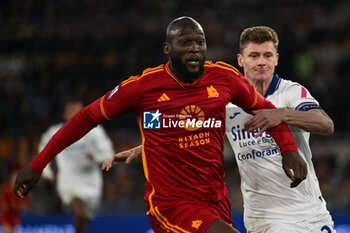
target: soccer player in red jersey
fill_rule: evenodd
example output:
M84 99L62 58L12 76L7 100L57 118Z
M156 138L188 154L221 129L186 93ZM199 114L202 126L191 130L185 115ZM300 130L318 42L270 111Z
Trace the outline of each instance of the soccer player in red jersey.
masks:
M250 113L252 110L275 107L255 91L254 87L233 67L223 62L213 63L205 60L207 48L204 31L199 23L189 17L180 17L170 23L166 31L166 40L163 46L164 51L170 61L157 67L144 70L141 75L133 76L122 82L113 90L80 111L63 126L52 138L45 148L25 167L18 174L14 190L17 197L23 197L33 188L40 177L41 172L48 162L59 152L83 136L98 124L111 120L127 112L136 112L142 137L142 156L144 172L146 178L145 197L150 223L155 233L172 232L228 233L239 232L233 227L224 179L223 142L225 131L225 107L230 101ZM268 131L276 140L284 157L284 168L286 173L292 180L292 185L298 185L306 176L306 165L299 155L293 138L286 125L282 124Z

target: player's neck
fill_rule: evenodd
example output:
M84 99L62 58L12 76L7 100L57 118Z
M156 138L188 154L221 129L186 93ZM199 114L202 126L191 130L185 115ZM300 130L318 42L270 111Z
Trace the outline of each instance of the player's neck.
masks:
M264 80L257 80L249 79L248 77L249 82L254 86L257 92L264 96L267 91L269 88L272 81L272 79Z
M199 73L190 74L192 73L187 72L183 69L184 70L177 69L170 64L170 70L176 77L178 79L185 83L190 84L197 80L202 76L203 72L204 71L197 72Z

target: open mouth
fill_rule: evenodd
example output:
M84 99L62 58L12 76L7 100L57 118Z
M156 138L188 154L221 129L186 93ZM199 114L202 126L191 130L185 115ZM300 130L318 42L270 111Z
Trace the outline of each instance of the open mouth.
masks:
M190 65L198 65L200 63L200 59L198 58L189 58L191 59L187 59L186 62Z

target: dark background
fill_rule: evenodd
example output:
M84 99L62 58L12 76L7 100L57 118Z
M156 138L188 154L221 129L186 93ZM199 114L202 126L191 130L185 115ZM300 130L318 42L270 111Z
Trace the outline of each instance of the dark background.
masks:
M31 0L2 0L0 6L0 182L8 180L11 172L29 162L37 153L37 146L41 135L51 124L60 122L63 103L72 98L79 99L86 105L115 87L118 83L131 75L140 74L143 69L165 63L167 59L162 50L166 27L173 18L185 15L193 17L202 25L206 33L208 48L208 59L214 61L225 61L237 67L236 57L240 33L245 27L263 25L272 27L279 35L280 42L279 51L280 57L277 72L281 77L302 83L319 102L335 123L335 133L331 136L311 136L311 143L315 166L323 193L331 212L350 211L350 109L348 105L350 98L350 3L346 0L326 1L312 0L306 1L268 0L264 1L252 0L215 1L199 0L163 0L135 1L89 0L84 1L68 0L57 1ZM143 199L144 179L141 164L136 163L129 166L120 164L104 175L105 179L104 195L101 213L131 212L144 212L145 208ZM139 144L140 139L134 115L130 114L103 125L114 142L117 152ZM52 184L40 181L23 212L30 213L59 213L63 211ZM242 212L242 200L239 184L239 175L231 152L228 147L225 151L229 195L233 211Z

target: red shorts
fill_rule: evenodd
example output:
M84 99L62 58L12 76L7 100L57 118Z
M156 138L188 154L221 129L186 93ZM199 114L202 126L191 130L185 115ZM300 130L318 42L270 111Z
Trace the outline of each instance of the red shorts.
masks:
M231 217L230 204L226 196L220 200L216 202L187 201L183 201L164 206L156 205L149 215L149 219L151 226L155 233L166 233L170 232L177 233L204 233L208 228L216 219L220 218L229 224L233 226L232 218Z

